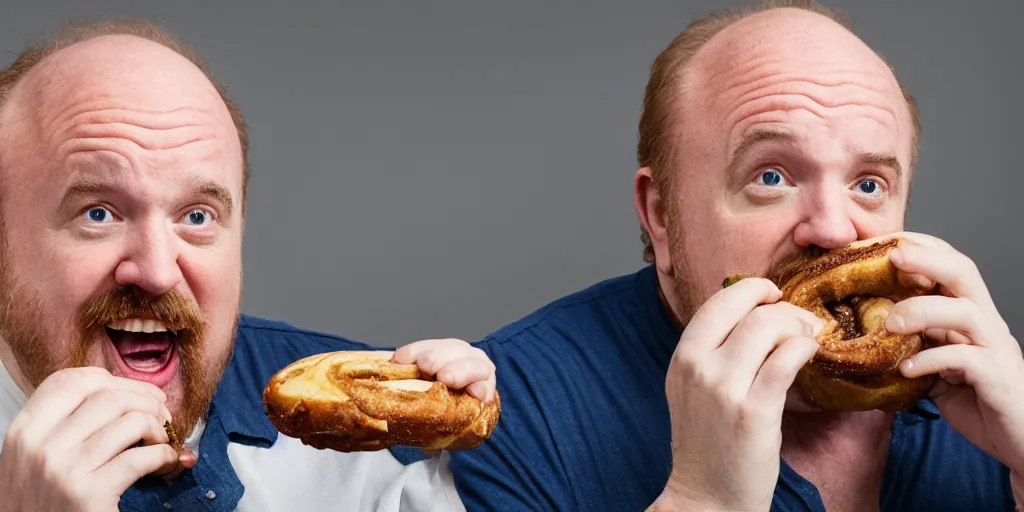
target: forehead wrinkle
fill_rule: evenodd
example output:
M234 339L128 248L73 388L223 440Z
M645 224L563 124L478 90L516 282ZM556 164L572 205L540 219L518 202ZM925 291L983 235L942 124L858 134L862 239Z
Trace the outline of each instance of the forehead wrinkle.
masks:
M58 123L51 132L58 143L58 151L64 153L69 146L75 148L92 142L102 144L102 139L121 139L145 150L156 151L177 149L196 142L220 139L220 134L208 124L199 123L191 121L195 116L186 109L179 109L166 115L172 119L161 119L162 113L142 113L119 109L101 109L84 111Z
M155 131L204 125L210 137L226 138L225 142L230 145L230 136L237 136L229 113L215 88L196 66L171 50L157 43L131 36L103 36L74 44L45 58L14 86L9 103L31 103L34 108L26 108L51 146L76 123L105 124L122 123ZM190 135L168 145L179 145L196 135ZM142 146L152 146L153 142L142 142Z

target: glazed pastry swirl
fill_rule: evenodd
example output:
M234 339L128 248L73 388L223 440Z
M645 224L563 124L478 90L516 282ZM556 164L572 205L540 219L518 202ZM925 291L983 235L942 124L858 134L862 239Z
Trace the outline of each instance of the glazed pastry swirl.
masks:
M939 293L936 286L922 288L904 277L889 260L889 253L899 245L899 239L876 238L858 242L809 260L796 261L769 271L769 278L780 286L783 300L810 311L827 323L818 336L819 348L812 360L798 372L794 385L810 406L823 410L840 411L880 410L895 411L907 409L926 396L936 379L933 375L907 380L898 370L899 363L924 349L924 340L920 334L896 335L884 329L885 320L895 303L910 297ZM728 286L749 275L736 275L726 278L722 286Z
M810 405L826 410L848 411L878 409L893 411L907 409L925 396L935 382L935 376L905 379L898 370L898 363L924 349L923 337L919 334L897 335L884 329L885 320L895 303L914 296L937 293L936 287L920 288L902 277L887 255L900 243L897 239L865 241L828 253L780 278L783 300L808 310L827 322L817 339L820 346L812 361L799 370L795 385Z
M264 390L264 405L269 418L279 431L315 448L349 452L379 450L398 444L430 450L465 450L474 448L489 437L500 417L500 400L498 396L486 404L469 395L423 376L416 365L392 363L390 351L345 351L321 354L304 358L282 369L271 378Z

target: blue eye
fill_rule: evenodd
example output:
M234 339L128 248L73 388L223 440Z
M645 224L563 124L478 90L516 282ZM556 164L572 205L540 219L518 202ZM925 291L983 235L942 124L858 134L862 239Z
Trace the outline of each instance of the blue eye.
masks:
M857 187L859 191L868 194L872 194L876 193L879 189L878 183L874 180L868 179L859 183Z
M760 177L761 183L768 186L774 186L778 185L783 182L783 178L780 172L774 169L770 169L763 172Z
M202 226L211 220L211 215L206 211L197 209L190 212L186 217L188 222L198 226Z
M108 222L113 220L113 214L108 209L101 207L94 207L89 209L85 212L85 216L88 221L95 223L101 223Z

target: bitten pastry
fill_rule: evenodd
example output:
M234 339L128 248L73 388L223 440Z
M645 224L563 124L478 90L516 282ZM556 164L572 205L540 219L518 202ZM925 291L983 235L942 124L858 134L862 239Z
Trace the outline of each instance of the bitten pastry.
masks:
M348 452L381 450L395 445L418 447L427 450L466 450L475 448L492 434L500 415L500 398L496 392L493 400L485 403L459 390L453 389L422 374L415 364L394 364L391 351L342 351L315 355L297 361L282 369L270 379L264 390L264 405L270 420L280 432L315 448Z

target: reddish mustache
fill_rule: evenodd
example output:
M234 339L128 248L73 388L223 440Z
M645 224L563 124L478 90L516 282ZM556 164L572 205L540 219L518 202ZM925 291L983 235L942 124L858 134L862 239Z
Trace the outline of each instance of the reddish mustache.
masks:
M79 324L84 331L103 327L115 320L134 317L155 319L161 322L169 329L176 332L187 331L194 333L200 332L204 325L203 317L196 304L175 289L162 295L156 296L146 293L136 286L128 286L110 290L91 299L82 306L79 317Z

